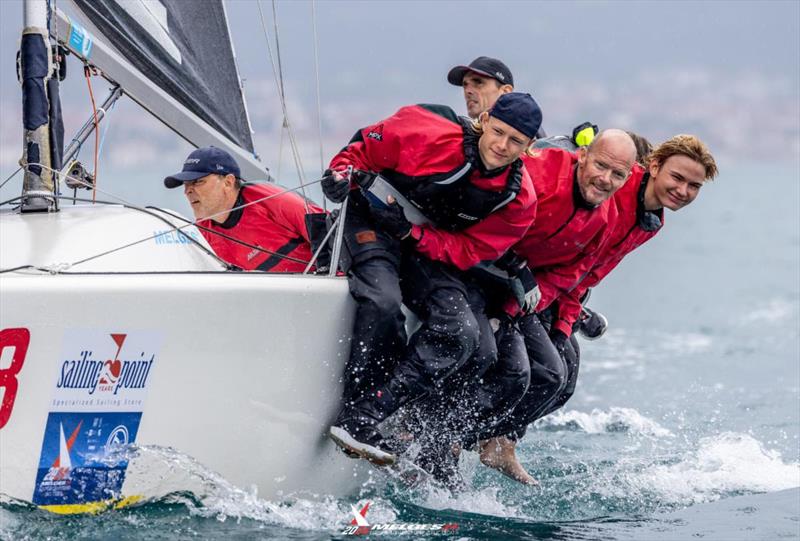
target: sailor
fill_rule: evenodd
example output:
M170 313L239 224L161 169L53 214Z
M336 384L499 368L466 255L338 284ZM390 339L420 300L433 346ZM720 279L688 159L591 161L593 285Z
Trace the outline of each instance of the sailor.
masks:
M462 87L469 117L475 119L482 113L490 109L494 104L498 97L514 90L514 81L513 76L508 66L501 61L492 57L481 56L472 61L469 65L461 65L453 67L448 73L447 79L452 85Z
M574 330L583 337L589 340L595 340L599 338L604 334L608 327L608 320L600 313L587 307L587 303L591 293L591 289L587 289L581 299L582 307L581 312L575 325ZM637 152L636 163L643 168L647 168L648 158L653 149L652 145L646 137L631 131L626 131L636 146ZM571 335L568 346L574 349L574 354L575 362L579 364L580 351L575 332ZM574 370L577 375L577 364ZM570 368L570 375L573 371Z
M323 191L334 203L349 198L344 238L350 257L348 275L351 292L357 304L350 359L347 366L343 409L331 429L331 438L345 450L380 464L394 462L395 456L383 449L378 424L406 403L427 393L463 367L476 349L481 331L492 333L481 308L471 309L462 272L481 262L495 260L525 233L535 217L535 199L532 183L519 158L529 146L541 124L541 110L529 94L506 93L476 123L459 117L448 107L432 105L405 106L389 118L359 131L347 146L331 161L329 173L323 180ZM376 201L370 190L378 174L432 222L424 225L410 224L395 201ZM404 301L421 319L421 326L408 345L400 304ZM352 170L349 180L343 172Z
M468 116L476 120L480 114L490 109L501 95L514 91L514 80L512 72L505 63L498 59L481 55L468 65L459 65L452 68L447 75L447 80L452 85L462 87ZM535 137L540 138L545 137L545 133L541 125Z
M561 292L553 303L556 313L549 335L557 350L564 344L581 312L581 298L589 288L594 287L631 252L656 235L663 225L665 208L676 211L692 203L696 198L705 182L717 176L718 170L712 154L700 139L691 135L678 135L661 144L649 156L647 170L633 178L614 195L613 200L617 215L611 227L606 230L606 236L585 277L571 290ZM574 392L578 365L570 366L567 378L559 377L565 382L557 395L545 403L533 393L528 392L505 420L493 428L494 436L482 444L482 462L525 482L529 476L515 456L515 445L524 435L531 422L562 407ZM528 352L532 353L528 340L529 334L525 333Z
M533 271L541 297L533 310L542 311L562 292L577 283L590 266L592 255L600 248L606 228L613 219L616 211L610 200L611 195L628 180L635 158L634 142L622 130L607 130L600 133L590 146L582 148L576 153L553 147L533 151L532 155L523 157L526 168L533 180L538 202L536 221L511 251L518 260L516 268ZM470 406L459 414L464 423L454 431L470 429L474 419L480 419L478 426L497 424L528 393L545 399L544 394L558 392L567 371L563 360L544 331L537 315L527 312L513 298L502 310L498 360L484 376L482 384L473 386L468 392ZM487 298L503 298L503 290L484 280ZM490 313L495 316L501 311L490 303ZM533 478L516 475L524 481L533 484ZM482 439L493 437L495 433L490 433ZM522 347L516 345L524 339Z
M268 272L303 272L312 256L310 240L306 220L307 213L322 213L322 209L305 200L298 195L274 184L250 184L242 181L239 166L229 153L213 146L197 148L188 155L181 172L164 178L166 188L182 187L194 214L197 226L216 254L223 260L244 270L258 270Z

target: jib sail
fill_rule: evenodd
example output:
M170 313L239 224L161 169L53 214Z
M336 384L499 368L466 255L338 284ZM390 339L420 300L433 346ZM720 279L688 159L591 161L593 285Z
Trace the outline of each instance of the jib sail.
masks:
M225 11L222 0L72 0L73 4L91 21L106 42L110 44L146 77L212 127L244 149L254 152L250 127L237 69Z

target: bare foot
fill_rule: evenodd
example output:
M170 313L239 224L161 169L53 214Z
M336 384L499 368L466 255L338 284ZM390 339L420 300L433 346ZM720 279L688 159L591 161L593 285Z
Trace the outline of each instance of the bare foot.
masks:
M523 467L517 458L515 452L516 441L503 436L480 441L480 459L483 464L499 471L505 475L521 483L532 486L540 484Z

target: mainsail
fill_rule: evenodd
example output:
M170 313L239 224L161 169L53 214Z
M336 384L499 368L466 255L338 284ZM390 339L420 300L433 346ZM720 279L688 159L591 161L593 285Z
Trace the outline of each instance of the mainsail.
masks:
M250 127L222 0L75 0L71 1L86 16L108 42L122 54L131 64L168 94L212 127L246 150L254 152Z

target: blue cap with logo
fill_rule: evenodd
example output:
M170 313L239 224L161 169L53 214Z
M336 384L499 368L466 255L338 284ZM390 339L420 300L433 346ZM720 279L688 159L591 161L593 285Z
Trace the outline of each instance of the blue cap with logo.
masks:
M542 112L539 106L529 93L512 92L501 95L497 100L495 104L489 111L489 115L502 121L519 131L529 138L534 138L538 132L542 122L543 117Z
M226 175L231 174L237 178L241 178L240 168L234 159L228 152L213 146L197 148L188 156L183 165L182 171L164 179L164 185L168 188L175 188L188 181L194 181L207 175L212 174Z

